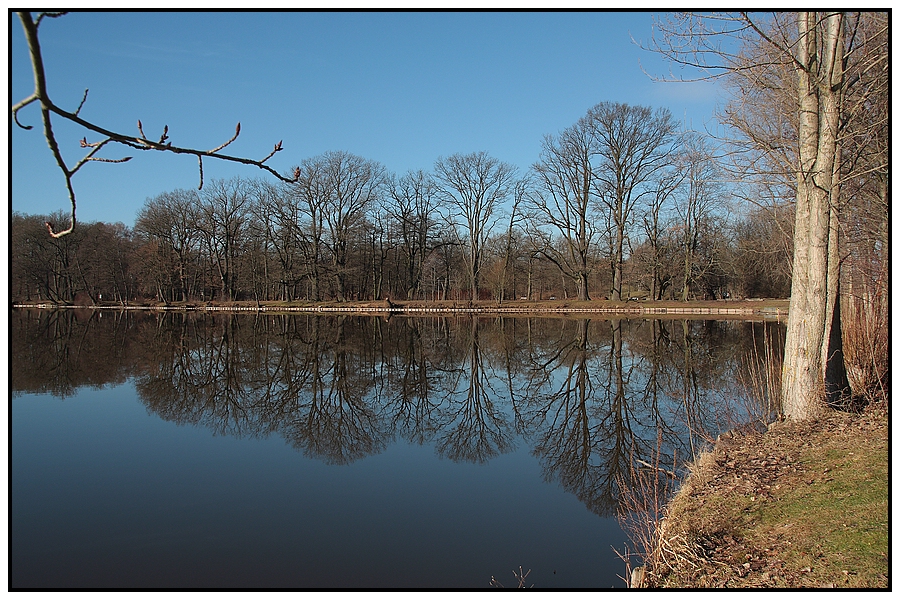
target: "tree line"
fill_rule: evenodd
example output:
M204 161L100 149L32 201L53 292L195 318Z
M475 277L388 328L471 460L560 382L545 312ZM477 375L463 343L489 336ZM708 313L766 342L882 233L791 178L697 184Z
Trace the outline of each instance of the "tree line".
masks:
M390 172L379 162L338 150L299 161L296 182L237 178L207 182L201 190L176 189L145 200L132 229L119 224L85 223L64 238L47 237L44 222L66 218L13 214L11 286L13 300L127 302L145 299L166 302L203 301L341 301L371 299L491 300L567 298L579 299L785 297L790 293L791 210L788 204L756 209L737 218L729 214L730 197L708 139L695 132L681 133L668 110L601 102L572 126L543 140L540 158L526 173L483 152L439 157L432 171Z

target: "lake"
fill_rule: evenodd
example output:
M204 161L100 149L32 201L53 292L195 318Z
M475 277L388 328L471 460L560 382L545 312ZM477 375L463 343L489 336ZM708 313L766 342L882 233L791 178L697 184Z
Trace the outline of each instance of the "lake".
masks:
M783 345L783 324L745 321L472 317L322 317L307 315L12 310L10 314L11 462L9 587L13 588L489 588L492 576L508 588L517 585L512 570L531 570L525 582L537 588L622 588L625 565L615 552L631 545L617 518L623 488L646 463L678 471L717 434L740 423L769 418L767 402L748 392L754 365L768 344Z

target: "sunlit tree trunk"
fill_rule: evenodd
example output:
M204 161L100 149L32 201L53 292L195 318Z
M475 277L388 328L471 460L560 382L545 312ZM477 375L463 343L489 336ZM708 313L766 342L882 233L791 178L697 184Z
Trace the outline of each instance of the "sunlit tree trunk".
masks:
M838 253L836 230L830 223L835 216L832 200L837 193L835 177L840 109L839 94L843 79L841 60L843 54L842 15L835 12L824 16L822 26L818 26L816 13L800 13L799 18L799 38L796 68L800 117L799 124L799 167L797 173L796 215L792 289L782 381L782 408L786 417L793 419L812 418L824 410L823 388L833 392L835 383L826 381L826 376L838 378L843 371L843 358L840 348L840 317L838 297Z

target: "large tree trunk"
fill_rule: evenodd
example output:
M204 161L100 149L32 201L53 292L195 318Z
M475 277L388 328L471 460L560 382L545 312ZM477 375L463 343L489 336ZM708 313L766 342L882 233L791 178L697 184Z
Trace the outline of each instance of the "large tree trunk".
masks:
M832 202L837 196L835 171L838 146L839 93L843 80L840 60L843 52L841 14L833 13L824 17L824 26L818 30L816 13L799 13L798 83L800 120L799 125L799 167L797 175L797 189L792 288L782 380L782 411L787 418L797 420L815 417L825 409L826 373L833 378L843 372L843 356L840 350L840 317L838 297L837 239Z
M575 281L577 297L578 301L589 301L590 299L588 288L588 274L586 269L578 272L577 277Z
M621 301L622 297L622 270L624 258L624 225L621 223L622 219L617 219L617 226L614 262L612 272L613 281L611 299L615 301Z

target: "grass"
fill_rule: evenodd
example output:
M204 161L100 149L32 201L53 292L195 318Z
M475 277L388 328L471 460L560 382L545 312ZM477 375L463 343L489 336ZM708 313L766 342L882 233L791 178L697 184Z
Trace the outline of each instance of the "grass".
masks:
M888 418L886 408L873 408L860 415L834 413L814 422L780 423L767 432L742 435L720 441L714 450L696 461L686 482L668 507L668 515L657 533L655 551L648 562L649 586L682 588L727 587L887 588L888 580L889 524Z
M818 584L844 581L856 587L879 587L884 584L885 562L888 545L888 494L887 439L880 440L871 448L847 447L841 439L825 442L825 448L808 448L800 458L806 471L815 475L812 484L787 487L783 494L776 494L772 503L753 514L756 518L746 525L746 535L764 540L785 523L791 524L794 550L784 556L787 568L800 571L809 566Z

